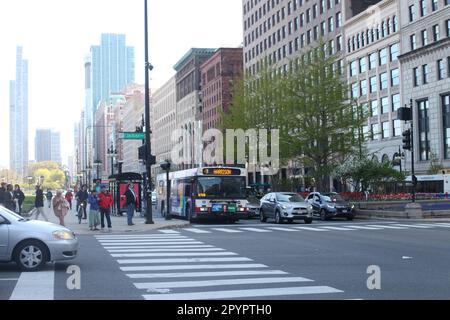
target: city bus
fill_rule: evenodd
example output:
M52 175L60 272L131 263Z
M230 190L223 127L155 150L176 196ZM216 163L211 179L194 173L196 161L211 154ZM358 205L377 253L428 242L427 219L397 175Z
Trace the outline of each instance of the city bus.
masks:
M239 218L245 218L247 214L246 185L246 170L242 168L232 167L200 167L181 171L171 172L169 176L171 189L170 190L170 201L169 209L172 217L184 219L191 221L208 220L220 220L233 223L239 220ZM166 173L157 176L157 197L158 207L163 216L166 214Z

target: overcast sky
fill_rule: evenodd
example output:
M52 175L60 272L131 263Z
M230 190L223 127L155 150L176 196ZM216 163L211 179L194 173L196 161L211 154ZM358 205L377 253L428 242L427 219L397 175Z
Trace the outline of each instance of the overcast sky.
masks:
M51 128L61 132L63 164L67 162L67 157L73 153L73 128L80 115L84 102L84 76L83 61L92 45L99 45L101 33L122 33L127 35L127 45L136 47L136 82L144 84L144 0L78 0L74 1L60 0L14 0L0 2L0 127L4 133L0 135L0 167L9 166L9 80L15 79L15 60L16 46L23 46L24 56L29 62L29 158L34 159L34 138L36 128ZM243 40L241 0L149 0L149 27L150 61L155 67L151 75L151 88L158 88L174 74L173 65L192 47L239 47Z

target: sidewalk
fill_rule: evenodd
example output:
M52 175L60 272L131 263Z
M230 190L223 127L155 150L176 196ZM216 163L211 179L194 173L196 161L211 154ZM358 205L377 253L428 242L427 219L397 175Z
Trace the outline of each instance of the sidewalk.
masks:
M149 225L145 224L145 218L140 218L140 213L135 213L133 220L134 226L128 226L127 221L126 214L122 217L111 216L112 224L112 233L103 233L100 231L90 231L89 229L88 220L82 220L81 224L78 223L78 219L76 215L75 208L69 212L65 218L66 227L70 229L78 235L112 234L123 233L129 233L146 232L161 229L171 229L184 227L189 225L189 221L174 219L168 221L161 217L159 213L153 211L153 216L154 224ZM45 212L50 222L57 224L59 224L59 219L54 214L52 209L45 207ZM39 220L43 220L43 217L39 217ZM105 218L105 224L107 223Z

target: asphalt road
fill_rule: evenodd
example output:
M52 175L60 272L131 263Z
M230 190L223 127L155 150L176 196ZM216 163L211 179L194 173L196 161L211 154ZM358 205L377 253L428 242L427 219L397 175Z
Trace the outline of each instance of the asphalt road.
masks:
M372 299L450 299L450 225L443 222L367 221L352 222L342 221L323 222L315 220L312 225L298 224L288 225L262 224L257 221L251 220L232 225L220 224L195 224L184 229L156 231L144 234L118 235L80 236L80 256L75 261L46 266L45 270L33 276L31 280L16 270L14 264L0 265L0 300L20 297L20 289L33 292L32 287L27 281L41 281L40 288L48 286L48 299L77 300L113 299L117 300L204 299L208 298L245 300L260 299L290 300L309 299L317 300ZM71 274L65 273L72 264L80 268L81 289L68 290L67 282ZM379 284L381 288L372 290L368 288L369 266L379 267L380 277L369 284ZM28 298L40 299L39 295L44 289L39 290Z

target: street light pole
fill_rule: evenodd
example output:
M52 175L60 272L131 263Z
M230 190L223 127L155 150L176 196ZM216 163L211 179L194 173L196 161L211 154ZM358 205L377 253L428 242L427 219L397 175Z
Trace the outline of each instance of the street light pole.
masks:
M149 61L148 34L148 0L145 0L145 7L144 11L145 19L145 82L145 127L146 149L146 170L147 176L145 188L146 204L146 224L154 224L152 213L151 187L151 152L150 119L150 99L149 76L149 72L152 67Z

